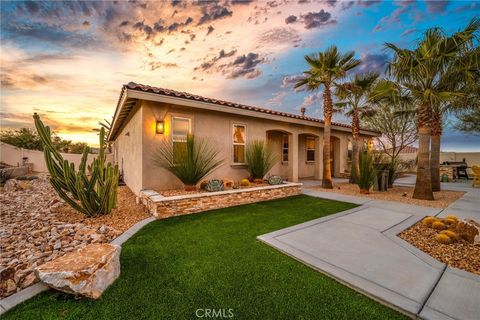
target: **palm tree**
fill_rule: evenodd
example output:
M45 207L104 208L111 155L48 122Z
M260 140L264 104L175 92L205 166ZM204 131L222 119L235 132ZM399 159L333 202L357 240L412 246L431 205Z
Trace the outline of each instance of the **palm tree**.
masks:
M304 88L309 91L315 91L324 86L323 101L324 124L323 143L323 168L322 187L332 189L333 187L331 174L330 151L331 125L332 116L334 111L333 106L331 92L332 85L335 85L335 81L339 80L345 77L347 72L360 64L360 60L354 59L355 52L351 51L344 54L340 53L336 46L331 46L324 51L319 53L310 55L305 57L310 69L304 72L304 77L295 84L294 88Z
M402 49L391 43L386 43L385 47L393 51L394 56L388 67L389 76L394 76L400 85L406 88L415 102L417 115L417 123L419 135L419 142L417 176L413 197L417 199L433 200L432 181L431 177L430 140L433 124L433 109L459 96L459 92L443 85L447 82L446 70L457 60L465 45L472 42L480 25L480 19L473 19L465 29L456 33L449 37L445 36L440 28L433 28L426 31L423 39L419 41L415 49Z
M350 183L355 183L359 172L359 152L360 130L360 121L361 117L371 115L374 111L370 103L370 92L379 76L379 73L363 73L355 75L349 82L347 82L337 85L335 94L340 101L334 104L337 108L352 119L351 123L353 140L352 143L352 169Z

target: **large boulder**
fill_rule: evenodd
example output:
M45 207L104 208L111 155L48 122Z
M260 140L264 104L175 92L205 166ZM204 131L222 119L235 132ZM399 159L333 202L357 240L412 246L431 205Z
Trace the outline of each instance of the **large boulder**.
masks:
M464 219L466 220L459 221L456 226L456 231L458 235L470 243L476 244L480 244L480 224L475 221L471 219Z
M35 272L38 279L50 287L68 293L84 296L95 299L99 298L105 289L113 283L120 273L120 246L105 243L101 244L90 244L76 251L70 252L59 258L44 264L36 268Z

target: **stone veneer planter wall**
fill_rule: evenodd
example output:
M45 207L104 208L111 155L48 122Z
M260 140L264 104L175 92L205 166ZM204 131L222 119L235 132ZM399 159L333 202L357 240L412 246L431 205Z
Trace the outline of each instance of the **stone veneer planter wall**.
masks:
M284 183L286 184L250 188L246 189L235 189L217 192L203 193L165 197L152 190L142 190L140 193L140 199L152 215L159 219L180 215L190 214L210 210L222 208L275 199L301 194L301 183Z

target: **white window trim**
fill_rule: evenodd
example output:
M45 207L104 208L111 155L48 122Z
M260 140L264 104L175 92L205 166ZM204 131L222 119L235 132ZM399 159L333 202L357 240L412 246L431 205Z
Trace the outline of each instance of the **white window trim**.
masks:
M288 134L283 134L282 137L281 144L281 148L282 164L288 164L288 159L290 155L289 154L289 138ZM287 150L287 160L283 160L284 150ZM287 146L285 149L284 145L284 141L285 137L287 142Z
M171 124L172 122L171 129L171 137L172 143L175 142L185 142L181 140L176 140L175 141L173 132L174 128L174 122L176 119L181 120L188 120L188 134L191 134L192 132L192 120L191 118L175 116L172 116Z
M305 143L305 161L307 164L311 164L316 162L316 156L315 141L315 137L306 136ZM314 151L314 160L308 160L308 151L309 151L312 150ZM313 140L314 142L314 148L312 149L308 149L308 145L307 140Z
M235 162L234 155L234 146L237 145L243 145L244 147L244 161L246 156L245 154L246 150L247 134L247 125L243 123L232 123L232 130L231 134L232 144L232 150L231 154L232 158L232 164L235 165L244 165L247 163L245 162ZM235 143L234 139L235 127L236 126L242 126L244 127L245 139L244 143Z

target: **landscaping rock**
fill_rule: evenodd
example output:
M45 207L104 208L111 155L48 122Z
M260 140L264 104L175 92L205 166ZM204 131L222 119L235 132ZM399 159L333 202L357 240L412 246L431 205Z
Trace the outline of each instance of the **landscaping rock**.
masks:
M480 244L480 224L473 220L469 219L464 219L466 220L459 221L456 226L456 231L458 235L470 243L476 244Z
M120 246L105 243L103 244L91 244L74 252L70 252L59 258L46 263L35 269L35 273L40 280L50 287L68 293L82 295L94 299L98 299L106 288L111 285L120 273Z
M57 210L66 205L58 196L51 186L45 175L40 178L29 181L18 181L14 179L8 180L5 187L1 189L0 196L0 299L8 296L38 281L35 276L33 269L37 266L56 259L66 253L83 247L93 242L109 242L118 236L118 231L106 225L100 229L101 225L88 225L79 222L71 223L66 222L72 219ZM83 217L79 214L78 222Z

